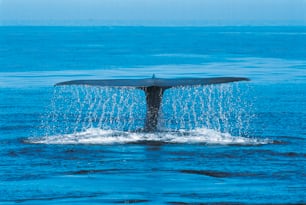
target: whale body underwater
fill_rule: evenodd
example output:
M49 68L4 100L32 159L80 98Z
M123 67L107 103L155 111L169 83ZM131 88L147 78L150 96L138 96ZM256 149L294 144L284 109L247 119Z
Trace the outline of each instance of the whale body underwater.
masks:
M146 98L146 117L143 132L153 132L157 131L158 120L160 107L162 100L163 94L165 90L175 87L196 86L207 85L220 84L241 81L250 81L250 78L238 77L224 77L202 78L181 78L171 79L161 78L157 78L153 74L152 78L138 79L106 79L84 80L75 80L56 83L55 86L74 85L94 86L103 87L109 87L133 89L139 89L144 91Z

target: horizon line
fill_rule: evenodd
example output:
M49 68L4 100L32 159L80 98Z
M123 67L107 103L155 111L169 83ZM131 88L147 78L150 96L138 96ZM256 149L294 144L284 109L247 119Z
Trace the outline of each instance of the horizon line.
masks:
M296 25L288 24L236 24L238 25L232 24L225 24L219 25L215 24L199 25L157 25L127 24L1 24L0 22L0 27L306 27L306 24L294 24Z

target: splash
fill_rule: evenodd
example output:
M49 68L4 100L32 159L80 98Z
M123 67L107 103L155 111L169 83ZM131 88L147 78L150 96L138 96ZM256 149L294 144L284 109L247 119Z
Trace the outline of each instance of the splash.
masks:
M65 87L56 88L54 94L48 114L43 117L41 126L42 132L38 136L44 135L47 136L80 132L93 127L105 130L135 131L141 129L144 125L146 109L144 92L134 89L97 88L95 87L69 86ZM252 105L249 98L246 94L248 88L238 84L234 83L225 85L213 86L183 87L170 89L165 92L162 104L158 128L161 130L192 130L203 127L225 133L230 133L236 136L244 136L248 132L249 122L252 118Z
M29 143L62 144L120 144L145 142L176 143L226 144L255 145L269 143L266 141L240 136L249 136L249 124L252 117L252 106L249 102L249 98L245 85L234 83L230 84L214 86L180 87L167 90L163 99L157 133L147 133L139 132L144 126L146 108L145 103L145 97L143 91L132 89L98 88L94 87L74 86L63 87L55 89L54 96L51 102L50 110L47 115L43 117L40 132L35 135L39 137L29 139Z
M219 145L261 145L265 144L274 143L268 139L258 139L254 138L242 137L233 136L228 133L223 133L210 129L204 128L200 128L193 130L185 131L187 130L181 130L174 132L160 132L152 133L132 132L112 130L105 130L97 128L90 128L82 132L76 132L78 133L42 137L36 138L31 138L26 141L26 143L39 144L90 144L101 145L124 144L157 144L196 144Z

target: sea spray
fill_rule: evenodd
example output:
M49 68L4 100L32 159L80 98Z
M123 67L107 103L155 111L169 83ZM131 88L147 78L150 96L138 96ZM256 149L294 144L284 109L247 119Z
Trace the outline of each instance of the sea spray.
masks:
M162 108L162 113L160 121L160 127L163 129L177 130L182 129L191 130L204 127L226 133L230 133L237 136L247 136L250 122L254 116L254 112L251 99L248 91L250 90L249 86L243 85L236 83L230 84L214 85L206 86L182 87L174 88L166 91L163 101Z
M143 91L135 89L81 86L65 86L54 88L54 92L47 115L43 117L41 128L44 136L54 136L70 134L83 133L91 129L110 130L126 132L134 132L141 131L144 125L146 111L145 96ZM252 117L252 103L248 94L249 87L244 84L236 83L231 84L187 87L179 87L170 89L165 92L161 107L158 130L165 132L169 132L181 130L190 131L203 128L216 131L220 133L228 133L233 136L247 136L249 124Z

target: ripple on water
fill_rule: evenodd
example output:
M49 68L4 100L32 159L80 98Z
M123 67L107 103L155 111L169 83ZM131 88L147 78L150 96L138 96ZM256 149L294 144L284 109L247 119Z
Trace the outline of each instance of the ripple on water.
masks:
M260 174L252 173L236 172L237 173L231 172L216 171L210 170L180 170L181 173L192 174L204 175L206 176L218 178L222 178L237 177L252 177L262 175Z

